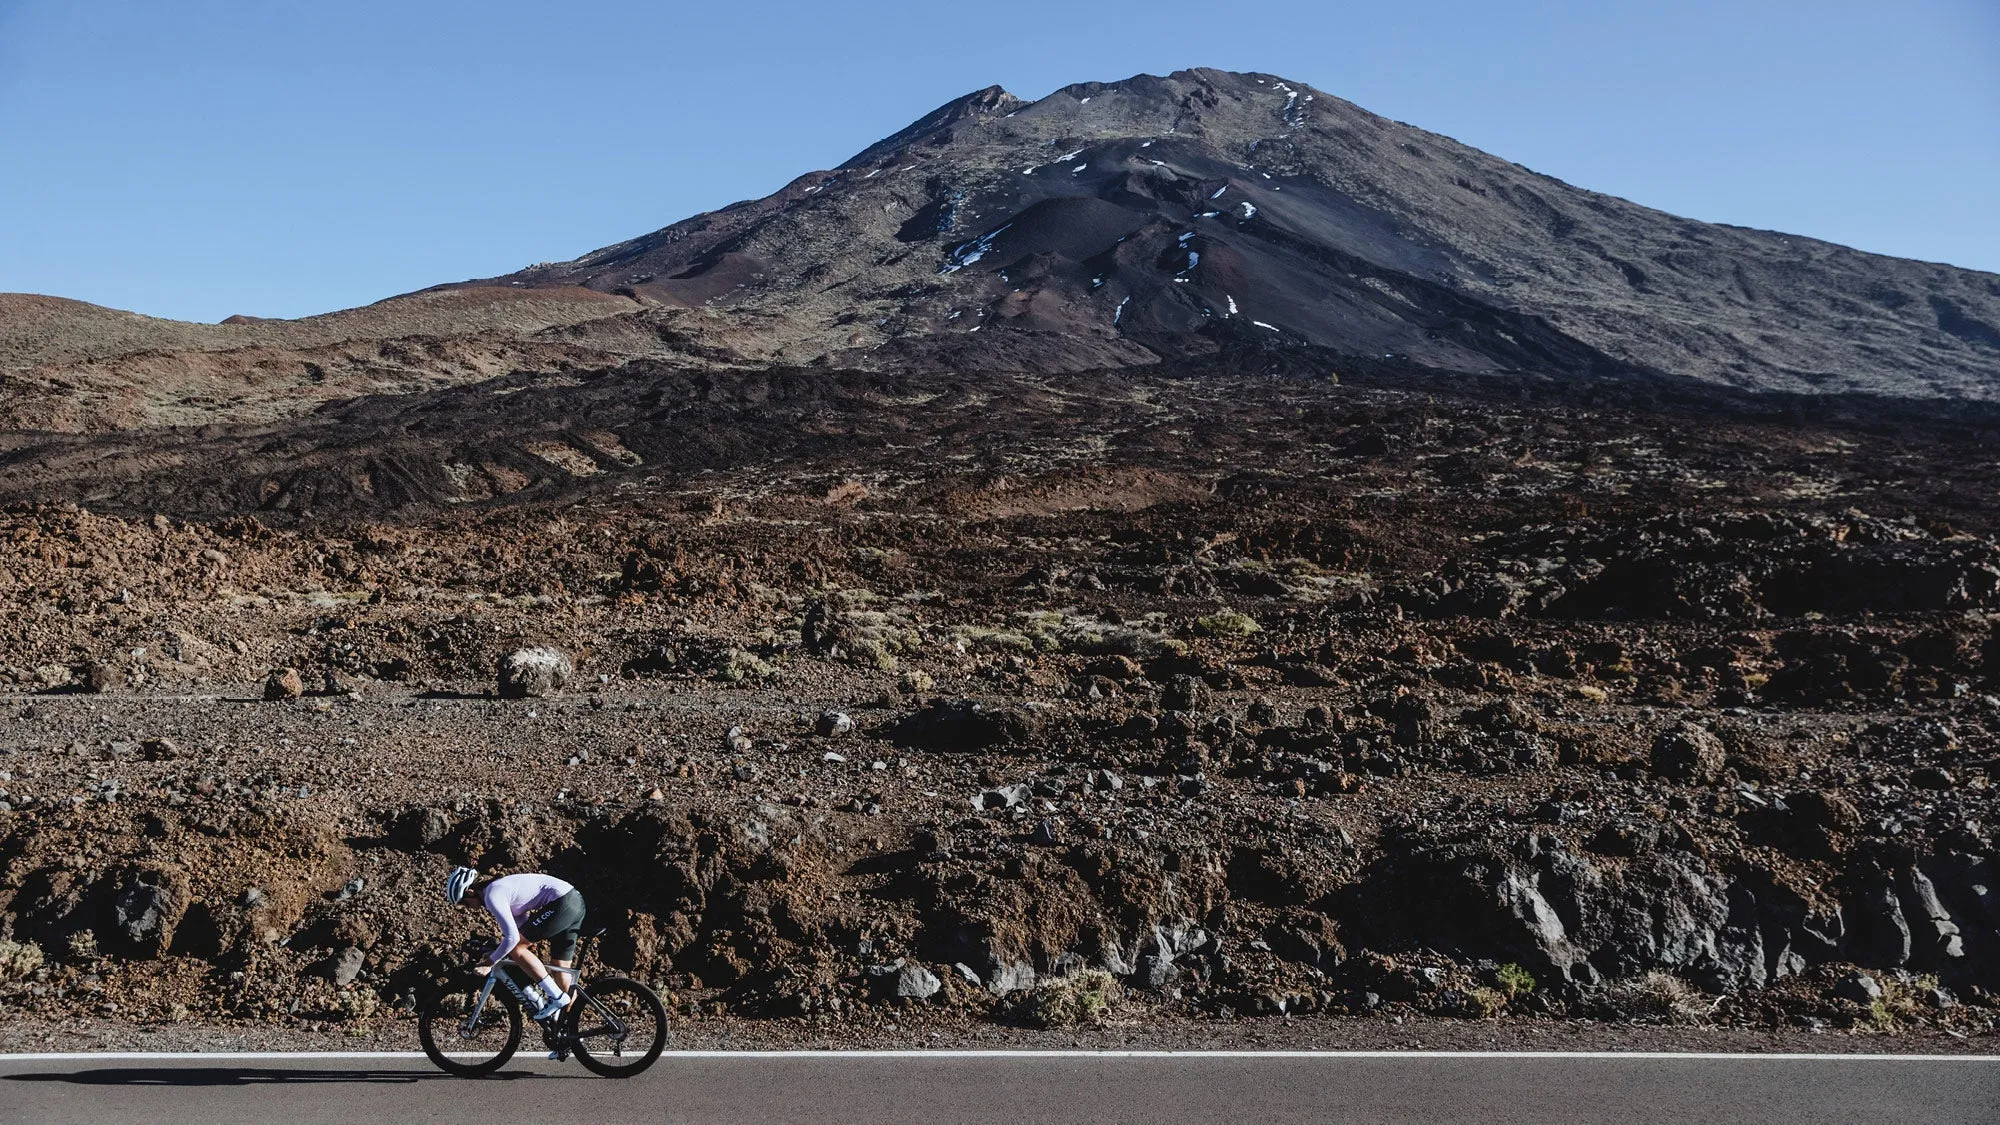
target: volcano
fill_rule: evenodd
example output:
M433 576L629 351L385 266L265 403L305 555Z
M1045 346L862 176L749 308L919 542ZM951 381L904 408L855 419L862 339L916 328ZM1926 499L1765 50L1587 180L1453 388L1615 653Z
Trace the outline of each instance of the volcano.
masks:
M950 102L834 169L804 174L773 195L703 214L567 262L436 287L359 309L300 320L183 325L51 298L0 296L0 428L82 432L277 420L361 395L424 393L519 372L601 370L642 358L707 370L794 366L905 373L988 372L1039 375L1112 370L1259 352L1322 353L1466 374L1661 381L1748 392L1833 393L1939 400L2000 398L2000 275L1871 254L1804 237L1698 222L1578 188L1275 75L1192 70L1067 87L1031 103L993 86Z
M1310 345L1462 372L1646 373L1760 390L1989 398L2000 392L2000 276L1874 255L1806 238L1692 221L1568 185L1435 134L1387 120L1304 84L1271 75L1194 70L1069 87L1028 103L995 86L955 100L833 170L804 175L771 197L709 213L570 261L467 284L478 287L586 288L651 304L756 310L785 323L775 334L786 360L866 367L906 365L1058 372L1197 356L1233 345Z

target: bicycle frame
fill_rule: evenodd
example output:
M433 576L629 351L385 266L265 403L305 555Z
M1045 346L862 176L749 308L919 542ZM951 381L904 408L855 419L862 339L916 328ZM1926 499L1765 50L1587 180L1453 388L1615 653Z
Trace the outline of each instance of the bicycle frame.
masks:
M576 964L566 969L555 967L555 971L565 972L572 977L573 998L564 1017L559 1020L555 1030L569 1039L580 1038L575 1031L581 1010L588 1005L605 1025L611 1041L622 1044L629 1030L616 1015L590 995L581 977L582 952L580 948ZM470 1038L497 984L504 983L517 1000L525 1005L528 1001L523 987L515 978L515 967L508 962L502 961L494 965L480 991L471 1011L459 1027L461 1038Z

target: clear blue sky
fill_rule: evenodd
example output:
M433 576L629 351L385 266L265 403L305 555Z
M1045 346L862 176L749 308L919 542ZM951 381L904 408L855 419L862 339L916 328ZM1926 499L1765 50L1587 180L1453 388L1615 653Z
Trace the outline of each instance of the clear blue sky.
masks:
M168 317L297 316L580 253L779 186L801 172L832 166L950 98L994 82L1030 99L1069 83L1201 65L1278 73L1578 184L1693 217L1812 235L1876 251L2000 271L2000 4L1992 0L1373 0L944 3L555 3L518 0L0 0L0 291L48 292Z

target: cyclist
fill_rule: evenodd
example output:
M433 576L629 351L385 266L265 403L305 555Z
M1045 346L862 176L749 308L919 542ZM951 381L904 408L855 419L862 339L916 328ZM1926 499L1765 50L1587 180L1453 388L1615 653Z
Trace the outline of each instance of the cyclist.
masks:
M570 993L554 980L550 970L528 945L529 940L548 940L554 969L573 978L575 957L585 913L584 899L570 883L541 873L526 873L483 879L475 868L460 866L452 870L446 883L447 902L482 906L500 928L502 938L479 973L486 974L503 959L511 959L533 983L527 991L530 999L541 1007L531 1015L537 1022L553 1018L571 1001Z

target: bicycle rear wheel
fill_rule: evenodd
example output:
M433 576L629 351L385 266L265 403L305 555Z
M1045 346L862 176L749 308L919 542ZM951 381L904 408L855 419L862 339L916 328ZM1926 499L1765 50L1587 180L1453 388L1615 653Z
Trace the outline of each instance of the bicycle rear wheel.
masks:
M523 1017L517 1002L504 989L495 988L474 1016L484 984L484 980L458 981L431 997L420 1012L418 1029L420 1041L426 1056L444 1072L461 1077L479 1077L493 1073L506 1064L516 1052L522 1037Z
M668 1022L663 1003L651 989L639 982L626 978L613 977L594 980L585 985L575 1007L571 1032L578 1061L592 1072L604 1077L629 1077L644 1071L659 1058L667 1042Z

